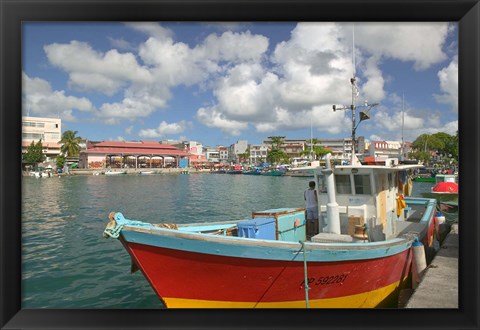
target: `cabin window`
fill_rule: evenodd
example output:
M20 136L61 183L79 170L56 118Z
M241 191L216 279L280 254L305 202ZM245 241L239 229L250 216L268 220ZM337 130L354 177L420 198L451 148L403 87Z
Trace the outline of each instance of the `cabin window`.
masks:
M393 187L394 178L393 177L393 173L389 173L388 176L388 185L389 191L391 191Z
M350 179L350 175L335 175L336 189L337 193L340 194L351 194L351 188Z
M371 195L372 191L370 181L370 176L368 175L354 175L354 179L355 191L356 194L360 194Z
M320 193L325 193L327 192L326 179L324 175L319 175L318 178L317 187L317 191Z

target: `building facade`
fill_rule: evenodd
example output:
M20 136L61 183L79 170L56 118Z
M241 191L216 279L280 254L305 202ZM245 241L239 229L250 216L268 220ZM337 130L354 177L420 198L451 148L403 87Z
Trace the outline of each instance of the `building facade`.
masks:
M261 144L259 145L250 145L250 152L249 163L252 164L258 164L267 161L268 147L266 144Z
M281 151L285 152L289 158L297 158L302 157L302 154L305 149L306 151L307 141L308 140L302 139L286 139L283 137L279 137L282 138L282 143L278 147ZM269 139L264 141L263 143L268 146L268 150L271 150L273 146L272 141L273 143L272 137L269 137Z
M181 159L188 158L193 155L184 150L180 150L169 144L162 144L155 141L133 141L129 142L107 141L96 143L89 143L88 147L80 152L79 168L99 169L111 167L112 168L155 168L178 167Z
M411 142L404 142L402 151L402 143L398 141L371 141L368 152L369 156L377 158L382 158L397 157L401 156L403 151L404 158L408 158L406 156L411 150Z
M28 116L22 116L22 153L25 153L32 142L36 143L41 140L44 154L46 157L45 162L53 162L60 153L61 145L59 142L61 139L61 118L32 117Z
M233 163L239 163L241 160L239 155L244 154L245 154L249 146L248 145L248 141L246 140L240 140L235 143L229 146L228 151L228 162Z

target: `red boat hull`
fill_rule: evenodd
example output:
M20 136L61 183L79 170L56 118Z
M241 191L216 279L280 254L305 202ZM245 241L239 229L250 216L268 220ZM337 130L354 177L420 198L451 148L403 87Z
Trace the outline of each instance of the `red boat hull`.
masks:
M175 308L305 308L306 302L304 267L303 262L295 261L267 260L232 257L183 251L128 242L121 239L136 265L140 268L166 307ZM326 308L343 308L376 307L397 292L401 283L409 274L412 257L410 248L400 253L391 256L373 259L331 262L311 262L307 264L309 307Z

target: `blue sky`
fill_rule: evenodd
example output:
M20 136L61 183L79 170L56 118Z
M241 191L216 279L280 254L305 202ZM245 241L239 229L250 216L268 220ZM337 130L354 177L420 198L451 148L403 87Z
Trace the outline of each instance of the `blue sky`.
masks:
M351 101L350 79L353 73L352 48L355 44L355 70L358 83L358 106L367 101L380 104L370 111L371 119L359 125L357 136L363 135L368 140L401 140L402 107L404 111L404 139L411 142L422 133L445 132L454 135L458 128L458 28L456 23L257 23L222 23L168 22L134 23L109 22L93 23L57 23L24 23L22 52L23 74L23 115L62 118L62 130L77 130L79 136L92 140L162 140L169 139L194 140L206 146L229 145L241 139L256 144L275 134L291 138L309 139L312 129L314 138L343 138L351 135L350 111L332 111L332 105L349 105Z

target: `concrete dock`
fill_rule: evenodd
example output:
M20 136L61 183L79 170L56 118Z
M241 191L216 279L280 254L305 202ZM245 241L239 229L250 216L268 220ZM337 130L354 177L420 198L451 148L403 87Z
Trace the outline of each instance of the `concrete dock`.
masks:
M450 232L445 238L440 249L425 272L422 280L411 296L404 308L459 308L458 283L458 263L459 249L458 224L453 224Z

